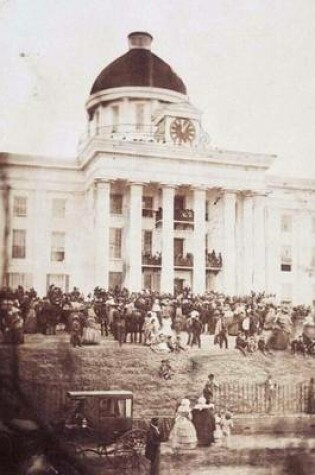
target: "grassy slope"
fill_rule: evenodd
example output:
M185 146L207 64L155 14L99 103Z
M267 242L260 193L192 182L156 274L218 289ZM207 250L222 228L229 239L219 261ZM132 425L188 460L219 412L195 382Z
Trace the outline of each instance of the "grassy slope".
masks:
M168 356L176 373L171 381L165 381L158 376L158 370L163 356L157 355L147 348L140 346L125 345L121 348L113 341L98 347L87 347L79 349L70 349L67 342L61 339L50 341L48 345L43 343L21 346L16 356L7 346L0 346L0 355L3 370L10 372L10 367L18 359L19 372L22 379L51 383L73 389L93 387L100 389L116 388L133 390L135 397L135 416L149 416L158 412L160 416L173 414L178 401L185 396L195 400L200 394L207 376L211 371L219 382L246 381L263 382L269 372L278 382L303 381L308 380L315 372L315 359L296 358L286 353L279 352L268 358L258 354L245 358L236 350L208 352L201 350L191 350L187 353Z

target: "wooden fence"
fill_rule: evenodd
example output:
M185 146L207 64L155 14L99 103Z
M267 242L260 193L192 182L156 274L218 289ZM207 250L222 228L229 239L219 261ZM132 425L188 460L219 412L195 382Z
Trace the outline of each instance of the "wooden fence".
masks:
M309 383L305 382L277 385L270 404L266 396L264 384L237 382L221 383L219 388L215 391L214 400L216 411L229 409L236 415L263 414L270 412L277 415L307 413L308 401ZM66 394L68 390L86 390L105 389L98 386L87 385L81 386L66 383L56 384L32 381L22 381L15 387L0 386L0 404L1 412L6 411L6 408L22 407L22 413L29 417L34 414L46 421L53 420L61 416L67 404L67 398ZM135 393L135 418L148 417L146 413L142 414L143 408L137 407ZM167 416L165 406L161 400L161 416ZM169 417L173 417L175 407L170 407L167 411ZM150 412L150 407L145 409Z

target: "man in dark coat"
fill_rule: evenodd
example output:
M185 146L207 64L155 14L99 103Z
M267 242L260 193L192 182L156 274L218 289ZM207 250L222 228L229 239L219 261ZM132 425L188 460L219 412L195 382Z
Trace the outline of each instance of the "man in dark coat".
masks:
M145 457L151 461L150 475L159 475L159 465L160 451L161 435L158 426L159 421L158 418L152 418L151 421L150 426L147 433L146 445L145 450Z

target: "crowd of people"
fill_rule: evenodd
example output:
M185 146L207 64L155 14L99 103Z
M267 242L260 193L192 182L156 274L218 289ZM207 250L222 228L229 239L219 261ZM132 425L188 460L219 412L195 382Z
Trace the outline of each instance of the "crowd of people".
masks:
M67 293L51 284L46 296L40 298L34 289L26 291L20 286L16 289L4 288L0 289L0 338L2 342L16 344L24 342L24 334L41 333L45 335L54 335L59 332L67 332L70 336L70 342L74 348L86 344L98 344L102 337L113 336L119 344L132 343L144 344L160 354L185 351L194 346L201 348L201 335L214 335L213 343L221 348L229 348L230 342L229 336L234 336L233 344L245 357L259 350L266 356L270 354L271 348L284 349L291 346L292 353L307 356L315 353L315 324L314 309L304 306L292 307L276 304L274 296L252 292L249 296L231 297L220 293L208 292L201 296L193 295L189 288L176 295L162 294L146 290L138 293L131 293L126 289L117 288L107 291L98 287L85 298L77 287Z

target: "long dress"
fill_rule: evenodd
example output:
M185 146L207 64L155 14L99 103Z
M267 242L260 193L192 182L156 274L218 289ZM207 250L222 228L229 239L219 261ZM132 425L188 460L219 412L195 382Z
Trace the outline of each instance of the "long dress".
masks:
M215 418L215 426L214 437L215 443L219 445L222 444L222 435L223 437L221 426L222 418L218 415L216 415Z
M88 326L83 329L83 337L82 339L84 344L99 344L101 339L101 332L96 327L95 320L93 317L89 317L87 321Z
M178 450L191 450L196 448L197 444L197 436L195 428L193 424L190 420L191 415L189 410L183 411L179 408L177 412L175 422L170 434L170 438L171 444L173 449Z
M169 317L163 317L162 320L162 326L161 333L166 336L173 336L174 333L171 327L172 323L172 321L171 317L167 316Z
M192 410L192 421L195 427L197 435L198 443L199 446L208 446L214 442L215 420L214 415L207 406L197 406Z

